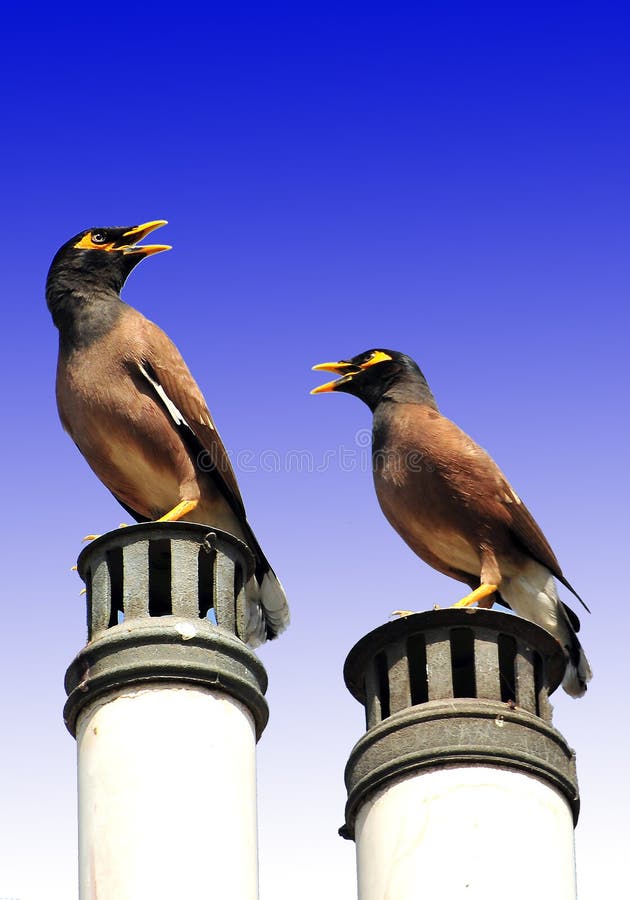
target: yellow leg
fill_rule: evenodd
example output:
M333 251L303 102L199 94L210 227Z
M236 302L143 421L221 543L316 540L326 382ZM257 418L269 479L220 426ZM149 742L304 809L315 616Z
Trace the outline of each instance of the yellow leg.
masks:
M184 500L177 504L174 508L155 521L161 522L178 521L197 507L199 500Z
M475 603L480 601L496 592L498 589L498 585L486 584L482 583L479 587L454 604L452 608L459 608L471 606Z
M390 619L393 619L395 617L405 618L406 617L415 614L413 610L395 610L390 613Z

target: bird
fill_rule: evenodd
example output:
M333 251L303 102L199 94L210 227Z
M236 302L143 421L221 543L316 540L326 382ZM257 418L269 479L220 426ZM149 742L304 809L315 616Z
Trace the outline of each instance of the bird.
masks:
M458 607L477 606L490 608L495 600L549 631L561 645L567 662L562 687L573 697L583 696L592 672L576 633L581 625L574 612L560 600L554 578L561 582L588 609L564 575L553 551L534 518L493 459L458 426L440 413L434 396L420 367L405 353L383 349L372 349L340 362L318 364L312 369L331 372L341 377L313 389L312 394L332 392L352 394L366 403L373 415L372 440L372 468L377 500L387 520L415 553L436 570L468 585L471 592L454 605Z
M143 259L170 249L170 245L138 243L167 222L156 220L129 227L99 227L81 231L61 246L52 260L46 282L46 302L60 336L56 378L56 399L61 424L98 478L137 522L181 520L209 525L227 531L247 544L255 557L255 572L247 587L248 617L245 639L253 647L280 634L290 622L286 595L248 523L236 476L203 395L176 346L163 330L121 299L120 293L128 276Z

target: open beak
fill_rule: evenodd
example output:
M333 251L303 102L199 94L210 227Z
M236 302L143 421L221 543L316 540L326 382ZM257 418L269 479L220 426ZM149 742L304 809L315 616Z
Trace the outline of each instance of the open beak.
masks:
M316 394L334 391L339 385L347 383L355 374L361 370L360 367L350 362L341 361L339 362L321 363L312 367L313 371L328 371L343 377L326 383L311 390L310 394Z
M122 251L124 255L133 254L140 254L143 256L147 256L171 249L170 245L153 244L139 245L138 242L157 229L167 224L167 220L155 220L136 226L124 233L123 240L132 239L127 243L119 243L115 249Z

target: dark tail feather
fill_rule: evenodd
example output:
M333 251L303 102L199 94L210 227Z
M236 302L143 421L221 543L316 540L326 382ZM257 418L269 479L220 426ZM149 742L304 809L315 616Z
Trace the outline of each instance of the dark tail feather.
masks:
M565 691L572 697L580 697L584 695L587 689L587 685L592 677L592 672L582 647L574 631L570 627L570 643L563 647L567 659L567 663L562 685Z

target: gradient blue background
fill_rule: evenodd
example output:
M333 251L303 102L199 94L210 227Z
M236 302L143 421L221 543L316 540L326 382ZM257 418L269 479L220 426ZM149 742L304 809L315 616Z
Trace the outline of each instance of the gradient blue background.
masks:
M443 409L492 453L537 517L569 577L592 607L581 632L596 676L584 701L557 694L555 722L577 751L583 809L576 835L581 900L617 896L625 880L628 728L626 714L628 455L627 371L630 209L627 26L621 4L268 4L209 5L105 4L5 12L0 57L3 90L2 213L4 595L1 658L3 739L0 754L0 895L21 900L66 900L76 896L75 744L62 725L63 673L84 640L84 604L73 565L83 533L114 528L126 516L92 474L58 424L53 389L57 338L44 303L44 276L57 247L82 228L169 219L158 239L174 244L173 252L144 262L125 287L124 298L163 326L180 347L202 388L233 457L251 521L287 589L294 611L291 632L260 652L270 675L271 720L259 750L261 900L343 900L354 895L354 850L336 836L344 808L343 765L363 729L362 712L341 684L342 661L353 643L399 607L424 608L457 600L462 587L423 566L391 530L376 507L366 455L367 408L347 396L309 397L311 364L381 346L407 351L421 364ZM311 453L301 470L291 453ZM215 822L208 818L209 866ZM453 845L467 839L453 822Z

